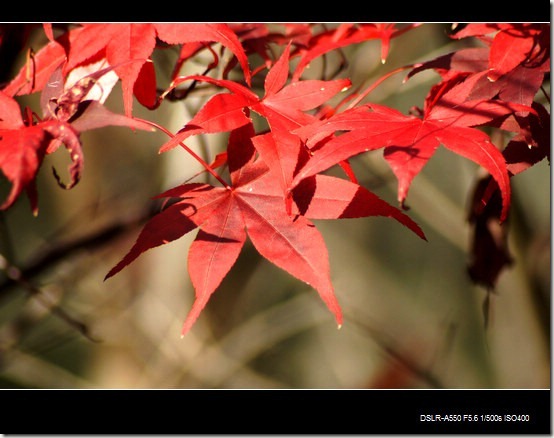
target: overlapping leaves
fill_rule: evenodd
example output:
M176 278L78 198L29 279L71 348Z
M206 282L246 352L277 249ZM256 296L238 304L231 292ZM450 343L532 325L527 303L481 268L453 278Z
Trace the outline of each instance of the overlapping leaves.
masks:
M101 104L102 96L97 99L87 98L99 80L111 71L111 67L83 76L70 86L65 87L65 79L62 74L62 64L54 71L45 85L41 98L42 112L43 116L39 121L35 121L33 112L28 108L23 119L18 102L0 90L0 168L12 185L11 190L0 209L8 209L25 189L28 195L33 213L38 214L38 201L35 183L37 175L45 156L54 152L62 145L66 147L71 159L69 169L70 183L64 183L54 169L54 175L62 187L69 189L79 182L84 164L84 157L79 136L84 131L112 125L129 127L135 129L152 130L151 126L140 121L121 115L113 113Z
M431 88L421 108L408 115L384 105L368 103L339 111L341 93L350 90L350 79L303 79L305 69L314 59L363 41L380 40L382 62L388 56L391 40L418 26L412 25L346 23L329 29L301 23L284 24L279 32L262 23L202 24L137 23L121 24L91 24L43 27L49 42L34 54L0 93L0 168L11 184L11 191L0 208L8 209L24 191L37 211L36 177L45 156L63 144L70 153L69 183L60 185L69 188L78 183L84 163L79 134L86 130L112 125L149 130L151 124L131 118L133 99L152 111L166 98L177 99L179 86L189 85L186 94L199 82L214 92L184 126L159 148L161 153L181 145L213 175L221 185L189 182L158 195L173 202L145 225L131 249L106 277L112 277L146 251L175 240L192 231L198 232L188 254L189 274L197 296L183 327L183 334L189 330L236 261L248 238L264 258L314 288L341 325L342 313L332 285L328 255L324 240L312 221L379 216L391 217L423 239L424 232L409 216L360 185L347 159L380 149L398 181L398 203L404 205L413 181L441 145L489 171L488 186L475 193L471 220L485 224L490 216L504 223L508 216L511 192L510 177L549 157L549 111L535 99L549 73L549 24L470 24L451 35L453 39L477 38L483 45L462 49L412 67L408 79L424 70L435 70L441 79ZM191 136L228 132L228 147L208 166L184 144ZM481 257L474 256L473 272L490 287L509 258L506 247L491 249L486 238L474 251L500 255L491 275ZM152 54L168 47L177 47L178 52L169 89L159 92ZM206 48L213 60L201 73L179 77L181 66ZM41 91L42 118L27 109L23 116L15 97ZM122 86L124 114L114 114L104 106L107 95L118 80ZM486 129L508 131L512 137L505 148L492 142ZM231 57L217 75L213 73L221 60L214 45L230 51ZM324 174L338 164L345 170L350 180ZM256 132L252 112L265 121L266 128ZM252 85L256 75L264 75L261 93ZM241 79L231 80L230 71L239 64ZM262 64L250 65L256 56ZM355 92L345 98L359 99ZM282 48L276 57L275 46Z
M296 204L292 215L287 213L280 179L273 163L256 157L255 144L273 141L272 137L256 136L250 124L232 131L227 152L231 181L230 187L214 187L206 184L190 183L164 192L160 197L180 198L178 202L163 210L146 225L128 254L106 276L113 276L147 250L174 240L195 229L201 228L189 251L189 273L196 292L196 300L183 326L183 335L188 331L214 292L235 262L248 236L259 253L271 262L316 289L324 302L335 316L338 325L342 325L342 313L332 287L327 250L323 238L309 219L325 219L356 218L370 216L387 216L395 219L424 239L424 233L413 220L361 186L335 177L316 175L295 188L292 196Z

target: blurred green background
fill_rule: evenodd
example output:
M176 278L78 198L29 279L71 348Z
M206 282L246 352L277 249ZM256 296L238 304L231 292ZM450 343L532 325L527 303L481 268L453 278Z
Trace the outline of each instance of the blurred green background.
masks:
M148 252L116 276L104 282L104 277L129 249L139 233L147 210L161 207L150 198L194 175L201 168L181 148L159 155L157 150L166 139L162 133L147 133L112 127L83 133L85 168L82 180L72 191L60 190L50 172L51 165L63 171L68 161L64 150L48 156L39 174L39 216L34 218L24 197L0 216L0 251L18 267L29 266L56 248L65 248L63 255L27 279L36 290L8 283L2 272L0 292L0 388L550 388L550 166L544 161L514 178L509 244L515 263L501 274L495 291L490 298L490 322L485 329L483 303L488 291L472 284L466 274L471 231L466 219L472 189L482 174L475 164L441 148L414 181L407 198L408 214L425 230L427 243L396 222L385 217L315 222L328 245L333 283L346 318L340 331L316 292L259 256L249 242L189 334L181 340L180 327L195 297L187 272L187 252L195 233ZM448 39L449 24L427 23L393 40L387 64L380 63L380 42L370 41L343 49L348 64L340 75L366 87L384 74L402 65L427 60L471 43ZM368 100L388 105L406 113L414 105L422 107L425 96L439 75L425 71L403 84L404 73L387 79L368 96ZM396 206L396 181L379 151L352 159L362 184ZM183 102L164 102L157 112L149 112L135 103L134 114L158 122L174 132L181 128L206 98L200 95ZM209 161L220 150L225 134L190 139L189 144ZM167 83L173 52L161 51L157 58L159 84ZM306 76L335 69L341 58L330 54L325 65L315 60ZM117 85L107 105L121 112L121 90ZM202 71L202 58L186 67L192 72ZM20 101L38 109L37 95ZM82 240L86 245L69 245Z

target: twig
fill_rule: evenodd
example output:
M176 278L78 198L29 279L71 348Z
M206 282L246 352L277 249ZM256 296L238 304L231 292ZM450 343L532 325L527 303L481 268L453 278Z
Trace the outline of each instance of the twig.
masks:
M7 296L11 288L18 284L17 277L23 278L29 281L62 260L69 258L75 253L87 250L93 250L103 246L116 239L130 229L134 228L144 223L158 211L158 203L153 203L150 208L130 220L110 224L98 231L72 241L61 243L56 246L51 247L48 251L40 255L24 267L18 267L18 273L15 277L8 275L6 279L0 284L0 299Z
M433 388L441 389L445 387L439 380L439 379L426 369L423 368L418 364L409 359L396 350L391 344L384 339L380 332L365 321L361 322L360 318L352 317L352 314L348 318L349 323L353 323L365 332L369 334L374 341L383 351L405 367L407 369L422 380L426 382Z
M0 269L5 271L8 278L26 290L30 296L34 298L46 308L50 310L52 314L56 316L89 340L95 342L99 342L91 336L88 328L85 324L71 316L63 309L58 306L45 295L42 290L34 285L22 275L22 273L20 269L13 265L0 253Z

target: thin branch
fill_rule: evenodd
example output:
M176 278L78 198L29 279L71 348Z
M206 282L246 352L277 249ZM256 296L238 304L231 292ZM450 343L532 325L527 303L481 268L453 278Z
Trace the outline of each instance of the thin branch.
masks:
M357 105L379 85L385 80L395 74L413 67L415 65L411 64L393 70L384 75L376 81L359 95L355 100L351 102L347 109L351 109Z
M165 96L168 100L172 101L176 101L186 99L189 95L196 87L198 83L198 80L193 80L191 84L184 90L171 89L173 90ZM200 75L206 75L213 69L218 66L219 62L219 58L211 46L212 45L205 44L205 48L207 48L213 55L214 59L205 69ZM176 65L173 73L171 79L175 80L179 74L182 64L187 60L180 60Z
M93 250L101 247L115 240L129 230L142 224L154 215L158 210L158 203L153 203L148 209L130 220L117 222L110 224L96 232L69 242L64 242L52 247L46 252L36 258L24 267L18 268L19 273L13 273L16 275L8 275L6 279L0 284L0 299L6 297L12 288L18 284L17 277L26 278L29 282L34 278L64 259L70 258L74 254L86 250Z
M221 178L221 176L216 172L197 154L184 143L179 141L179 145L182 147L195 159L215 178L226 188L229 189L231 188L227 182ZM170 137L173 138L176 136L162 126L154 122L145 119L137 118L135 119L149 124L159 130L163 132Z
M541 85L540 89L547 100L550 105L550 97L548 93L545 89L543 85Z
M4 271L9 279L20 286L28 292L30 296L34 298L54 315L81 334L89 340L94 342L98 342L98 340L94 339L90 334L87 326L70 315L44 294L42 290L34 285L24 276L19 268L13 265L0 253L0 269Z
M388 342L384 339L381 333L365 321L361 322L360 318L349 317L348 320L370 335L374 342L388 355L401 364L412 373L432 387L435 388L440 389L444 388L444 386L437 377L433 375L430 371L420 366L418 363L414 362L400 353Z

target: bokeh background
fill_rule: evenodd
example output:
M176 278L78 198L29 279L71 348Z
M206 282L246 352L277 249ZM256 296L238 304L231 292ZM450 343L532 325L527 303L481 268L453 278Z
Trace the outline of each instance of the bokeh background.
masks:
M425 230L427 243L393 220L381 218L315 221L328 246L333 282L346 319L340 331L316 292L259 256L249 243L189 334L180 339L180 327L195 297L187 272L187 252L195 233L146 253L116 276L104 282L104 276L132 246L148 214L161 208L151 197L180 183L202 169L180 148L161 155L157 151L166 139L162 133L133 132L123 128L111 127L84 133L85 170L80 184L67 192L57 186L49 167L63 169L68 162L64 150L48 156L39 174L39 216L33 217L25 198L0 216L0 250L17 268L28 268L24 283L9 282L4 268L0 278L0 388L529 388L550 388L550 232L550 166L544 161L514 178L509 245L515 263L501 273L496 289L490 295L489 323L485 325L483 306L488 291L471 283L466 271L469 258L470 230L467 218L471 193L482 173L475 164L441 148L413 183L407 199L408 213ZM387 64L380 63L380 42L371 40L342 50L347 63L339 75L366 87L384 74L406 64L427 60L474 43L448 39L449 24L427 23L393 40ZM413 105L422 107L425 95L439 77L433 72L422 72L403 84L404 73L387 78L367 98L407 113ZM363 184L392 204L396 204L396 180L383 159L381 150L351 160ZM154 113L135 104L134 114L156 121L174 132L181 128L208 95L200 92L183 102L166 102ZM190 139L189 144L209 162L225 143L225 134ZM176 52L162 51L156 55L160 85L166 83ZM334 71L342 63L339 55L312 62L308 75ZM121 89L116 86L106 105L121 112ZM184 72L200 72L210 56L186 65ZM38 109L38 96L30 96L20 101ZM38 48L45 37L38 31L31 39ZM2 194L8 193L8 183L1 181Z

